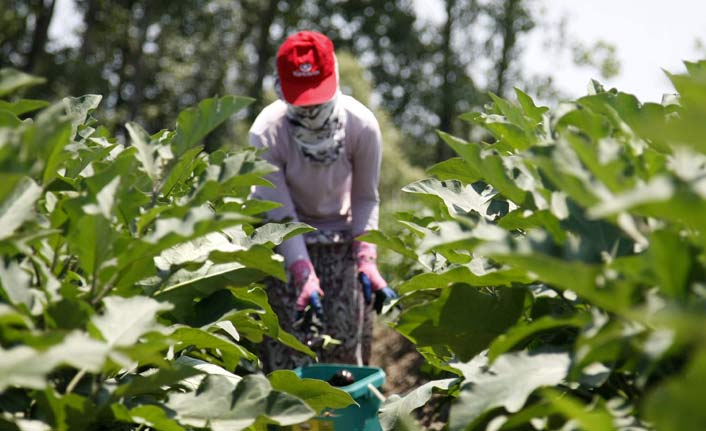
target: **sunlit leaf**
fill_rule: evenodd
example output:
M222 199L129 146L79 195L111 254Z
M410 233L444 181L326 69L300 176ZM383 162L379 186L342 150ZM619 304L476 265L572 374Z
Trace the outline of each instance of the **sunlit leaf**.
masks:
M15 186L11 194L4 199L0 204L0 239L4 239L10 236L28 219L34 214L36 201L39 199L42 193L42 188L29 178L25 177L20 180Z
M172 308L170 304L159 302L149 298L137 296L129 298L110 296L103 299L105 310L101 315L94 316L91 320L108 344L115 347L130 346L136 343L145 332L156 330L161 327L157 322L157 314L162 311L168 310Z
M463 360L469 359L488 347L493 340L516 322L520 315L524 301L525 291L521 288L500 288L492 293L482 293L478 288L462 284L456 284L443 290L439 298L428 303L407 309L401 315L395 329L420 346L431 346L448 347Z
M186 109L180 113L177 121L176 132L173 144L175 157L180 157L188 150L200 141L210 132L232 115L234 113L251 103L252 99L242 97L230 96L225 96L221 98L204 99L197 107Z
M307 403L315 412L321 412L324 408L341 409L355 403L355 401L350 394L340 389L336 388L321 380L315 379L300 378L293 371L287 370L278 370L269 374L268 378L273 389L279 391L288 393L297 397Z
M458 379L451 379L435 380L420 386L409 393L402 397L395 395L388 398L382 405L378 414L381 426L384 431L388 431L397 429L398 423L401 419L409 415L416 409L426 404L431 398L433 389L438 388L442 390L447 390L459 380Z
M496 360L488 371L481 373L475 380L464 383L458 397L451 409L449 420L449 430L464 430L493 408L504 407L508 412L513 413L521 409L530 395L538 388L557 385L562 382L567 375L570 363L569 355L565 353L546 353L530 354L523 352L502 355Z
M240 383L234 384L225 378L217 376L210 376L205 379L198 391L181 394L177 393L170 396L168 406L176 412L176 417L180 423L201 427L208 425L215 431L242 430L253 425L258 418L267 418L282 426L300 423L312 417L315 413L304 401L285 393L274 390L267 379L261 375L254 374L245 377Z
M42 84L47 81L43 78L33 76L15 69L7 68L2 68L0 71L0 97L16 91L22 88Z

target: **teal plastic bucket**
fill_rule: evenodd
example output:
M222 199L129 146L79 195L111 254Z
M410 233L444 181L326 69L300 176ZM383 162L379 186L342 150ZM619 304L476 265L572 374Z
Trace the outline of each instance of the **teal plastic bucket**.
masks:
M381 401L370 387L378 389L385 383L385 374L382 369L375 367L357 366L342 364L314 364L294 369L295 373L300 377L328 381L333 375L342 370L348 370L354 377L354 383L339 388L349 394L360 406L351 405L343 409L326 411L321 415L305 423L294 427L293 429L299 431L382 431L377 415Z

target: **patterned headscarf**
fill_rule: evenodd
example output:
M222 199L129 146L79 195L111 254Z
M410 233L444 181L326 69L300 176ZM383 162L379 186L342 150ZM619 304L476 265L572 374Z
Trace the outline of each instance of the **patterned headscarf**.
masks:
M341 92L337 92L333 99L323 104L307 106L297 106L287 103L287 118L289 122L293 140L298 146L303 155L312 162L327 165L337 161L342 152L345 135L345 117L344 112L339 102ZM279 98L286 102L282 94L279 79L275 78L275 89Z

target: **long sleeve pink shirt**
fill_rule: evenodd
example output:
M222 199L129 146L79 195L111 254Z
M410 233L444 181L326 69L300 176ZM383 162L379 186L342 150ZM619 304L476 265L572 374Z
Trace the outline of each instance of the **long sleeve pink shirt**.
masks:
M275 172L265 177L274 184L274 188L257 186L255 190L256 197L281 203L281 207L268 213L268 217L274 220L289 219L306 223L323 230L351 230L354 236L378 227L379 203L378 186L382 146L381 132L374 114L351 96L339 95L346 116L344 150L339 159L328 165L318 164L305 158L294 141L290 138L289 123L286 117L286 104L278 100L266 107L258 116L250 129L249 140L252 146L265 149L261 156L279 169ZM279 251L285 258L288 265L302 258L309 259L303 237L297 236L280 245Z

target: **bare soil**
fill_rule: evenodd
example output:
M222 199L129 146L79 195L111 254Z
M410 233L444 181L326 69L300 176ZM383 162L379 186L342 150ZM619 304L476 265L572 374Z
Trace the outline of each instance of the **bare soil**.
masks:
M374 329L374 338L371 361L371 365L383 368L386 374L386 381L382 389L383 393L387 396L394 394L403 396L412 390L431 380L421 371L421 367L424 363L424 359L416 350L413 344L388 326L377 322ZM447 421L448 415L448 410L441 397L434 396L429 403L415 412L415 416L425 430L441 430Z

